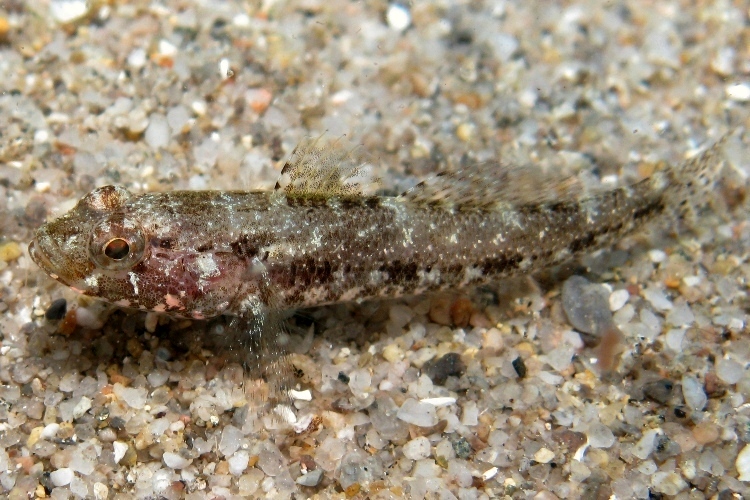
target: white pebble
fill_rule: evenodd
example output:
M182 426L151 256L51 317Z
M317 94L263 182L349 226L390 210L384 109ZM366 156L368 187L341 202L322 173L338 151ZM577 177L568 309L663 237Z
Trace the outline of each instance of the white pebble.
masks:
M723 47L715 54L711 61L711 68L718 74L723 77L729 76L733 73L736 56L736 53L733 47Z
M386 20L390 28L397 31L404 31L411 23L411 15L409 10L403 5L397 3L393 3L389 7L386 13Z
M632 447L632 454L639 459L645 460L653 450L656 436L660 433L658 429L650 429L644 433L640 440Z
M744 369L741 364L731 359L719 359L716 366L716 373L719 379L728 384L734 384L740 381L744 373Z
M243 450L239 450L227 460L229 466L229 470L232 475L237 476L241 475L245 470L248 466L250 457L248 452Z
M50 2L50 11L54 19L61 23L69 23L77 20L87 15L90 9L90 2L86 0L54 0Z
M653 460L646 460L641 462L636 469L642 474L649 476L653 474L659 469ZM684 472L684 467L683 470Z
M425 437L418 437L406 443L403 448L403 453L405 457L414 460L426 459L430 456L431 448L429 439Z
M240 430L232 425L229 425L224 428L218 447L219 452L225 456L230 456L236 452L239 448L242 440L244 436Z
M39 129L41 130L37 130L34 134L34 142L38 144L42 144L48 142L50 134L48 130L44 129Z
M158 44L158 53L163 56L174 56L178 50L176 46L170 42L164 39L161 39Z
M688 375L684 375L681 380L683 396L687 405L694 411L701 411L705 408L708 399L701 383L694 377Z
M696 276L692 275L694 276L686 276L682 278L682 280L685 284L686 285L690 287L694 287L701 283L702 279L700 276Z
M206 102L204 101L195 101L191 103L191 108L198 116L202 116L206 114L208 107Z
M162 436L169 427L170 423L167 418L159 418L150 423L148 427L150 431L153 436Z
M475 468L470 468L467 463L462 460L453 460L448 463L447 474L451 478L451 482L454 482L458 487L467 488L471 486L474 480L473 472L477 472ZM462 495L461 498L465 498Z
M362 398L366 397L371 388L372 380L370 373L367 369L359 369L350 373L350 377L348 385L352 393L355 397Z
M168 111L166 116L169 127L173 134L181 133L190 119L189 111L183 105L179 105L172 108Z
M666 295L663 291L655 288L648 288L642 291L643 296L653 307L659 311L666 311L672 309L673 305Z
M192 190L203 190L208 189L208 185L207 181L203 175L198 174L190 177L188 181L189 188ZM147 317L148 320L148 314Z
M572 359L575 354L575 348L568 344L563 344L550 351L545 357L545 359L554 370L559 372L567 369L571 363Z
M728 98L734 101L743 102L750 101L750 84L746 83L739 83L730 85L726 89L726 94Z
M534 455L534 459L536 462L545 464L550 462L554 458L555 454L550 450L546 448L540 448Z
M555 386L561 385L564 380L560 375L557 375L546 371L542 371L537 374L538 378L544 383L548 385Z
M667 323L677 327L686 327L691 325L696 320L690 306L686 303L676 305L667 315L666 318Z
M676 352L680 352L684 339L686 332L686 328L676 328L668 331L666 335L666 341L667 347Z
M81 418L92 406L92 400L87 397L83 396L76 405L73 410L73 418L76 419Z
M435 406L417 401L409 397L402 405L397 412L397 418L411 424L421 427L430 427L438 424L438 419Z
M493 467L485 471L482 475L482 479L486 482L496 476L499 470L497 467Z
M242 27L246 27L250 26L251 20L247 14L243 13L239 13L233 17L232 22L235 26Z
M104 484L100 482L96 482L93 486L95 500L107 500L109 496L109 491L108 487Z
M662 319L650 310L645 308L641 310L639 315L641 322L645 328L649 331L650 337L648 338L654 338L660 334L662 330Z
M654 263L660 263L665 261L667 257L666 253L663 250L655 249L648 252L650 260Z
M219 74L222 79L226 79L231 77L235 74L231 69L231 65L230 61L226 58L222 58L219 62Z
M463 405L461 416L461 424L467 426L474 426L478 424L479 409L477 407L476 402L470 401Z
M77 374L69 373L60 379L59 390L63 392L71 392L78 386L79 382L79 378Z
M122 400L129 406L134 409L141 409L145 406L147 394L146 388L134 388L126 387L118 383L114 387L114 392L116 396Z
M134 68L141 68L146 64L147 60L147 54L145 50L141 48L135 48L128 56L127 61L128 65Z
M71 482L74 477L74 473L72 469L68 468L60 468L50 473L50 479L53 485L59 487L67 485Z
M150 116L148 125L145 131L145 141L151 148L156 149L162 148L168 145L171 135L171 131L166 117L161 114L155 113Z
M40 435L40 439L46 439L48 440L55 437L60 427L60 425L56 423L51 423L45 426Z
M96 464L95 460L96 456L91 453L94 450L84 445L79 445L78 450L73 451L69 466L72 470L86 476L90 475L94 471Z
M609 303L610 311L614 312L620 310L628 301L630 296L629 292L625 289L621 289L615 291L610 294L609 299Z
M289 391L290 396L294 399L302 401L312 401L312 395L310 390L298 391L293 389Z
M172 472L166 469L159 469L152 475L151 480L152 487L155 492L162 492L167 490L171 486L172 482Z
M596 422L590 425L587 432L588 444L595 448L610 448L615 442L615 437L611 430L604 424Z
M738 478L741 481L750 481L750 445L746 445L741 451L736 458L735 465L739 475Z
M449 406L455 404L457 400L453 397L446 396L444 397L425 398L420 400L423 403L430 404L436 407Z
M492 49L496 57L501 61L509 61L516 52L520 44L517 38L511 34L490 30L486 30L478 34L482 40L484 42Z
M665 472L661 471L654 474L651 479L654 490L665 495L674 496L687 487L687 483L675 472Z
M177 453L169 452L165 452L162 457L164 462L167 467L174 469L181 469L186 467L190 465L191 461L183 457Z
M153 387L159 387L165 384L168 380L170 375L169 371L162 369L155 369L147 374L147 379L149 383Z
M113 451L114 459L115 463L119 463L125 455L128 449L128 445L126 443L119 441L115 441L113 444Z
M727 325L729 330L738 332L744 329L745 323L742 319L738 318L731 318L729 321L728 325Z

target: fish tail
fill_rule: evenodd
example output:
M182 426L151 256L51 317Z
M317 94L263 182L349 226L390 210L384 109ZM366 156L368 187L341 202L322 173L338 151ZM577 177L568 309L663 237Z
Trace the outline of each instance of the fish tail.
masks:
M667 203L677 220L690 223L694 221L699 213L716 197L715 193L717 184L720 179L725 162L724 148L732 133L727 133L708 148L674 167L664 170L653 181L665 183L665 195Z

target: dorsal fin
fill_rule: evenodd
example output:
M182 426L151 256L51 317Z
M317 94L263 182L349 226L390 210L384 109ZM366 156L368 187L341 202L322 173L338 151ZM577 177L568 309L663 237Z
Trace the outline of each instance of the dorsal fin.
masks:
M540 203L572 197L581 191L581 185L575 177L553 177L534 166L514 166L493 162L487 162L464 168L457 172L441 172L419 183L401 195L401 199L412 203L461 211L476 210L491 210L503 206L515 206L533 203Z
M319 198L364 196L370 187L378 183L378 179L371 177L371 165L365 161L357 148L346 149L337 141L324 141L321 136L316 138L305 138L296 147L287 161L275 186L276 191L283 190L288 197Z

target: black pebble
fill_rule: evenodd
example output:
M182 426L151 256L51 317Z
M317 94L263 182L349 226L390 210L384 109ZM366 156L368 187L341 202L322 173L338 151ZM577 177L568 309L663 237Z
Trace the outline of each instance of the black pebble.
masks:
M343 372L339 372L338 377L337 377L339 381L345 384L348 384L350 380L350 377Z
M512 361L512 365L519 377L523 379L526 375L526 367L522 357L518 357Z
M120 430L125 428L125 426L126 422L120 417L113 417L109 422L109 426L114 429L116 430Z
M67 302L65 298L61 298L53 301L45 312L44 316L48 320L59 320L65 317L67 310Z
M424 371L430 378L435 385L444 385L448 376L453 376L460 377L464 372L466 368L458 353L448 353L436 360L432 360L425 364Z

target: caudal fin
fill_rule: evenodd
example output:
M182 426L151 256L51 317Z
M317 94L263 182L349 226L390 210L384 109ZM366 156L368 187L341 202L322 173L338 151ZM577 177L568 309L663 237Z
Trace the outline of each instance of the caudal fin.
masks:
M667 169L662 172L662 177L669 185L664 189L668 204L672 209L675 218L679 221L690 222L695 220L697 214L717 196L716 191L717 183L721 176L725 161L724 149L728 141L735 133L727 133L712 145L706 149L678 165Z

